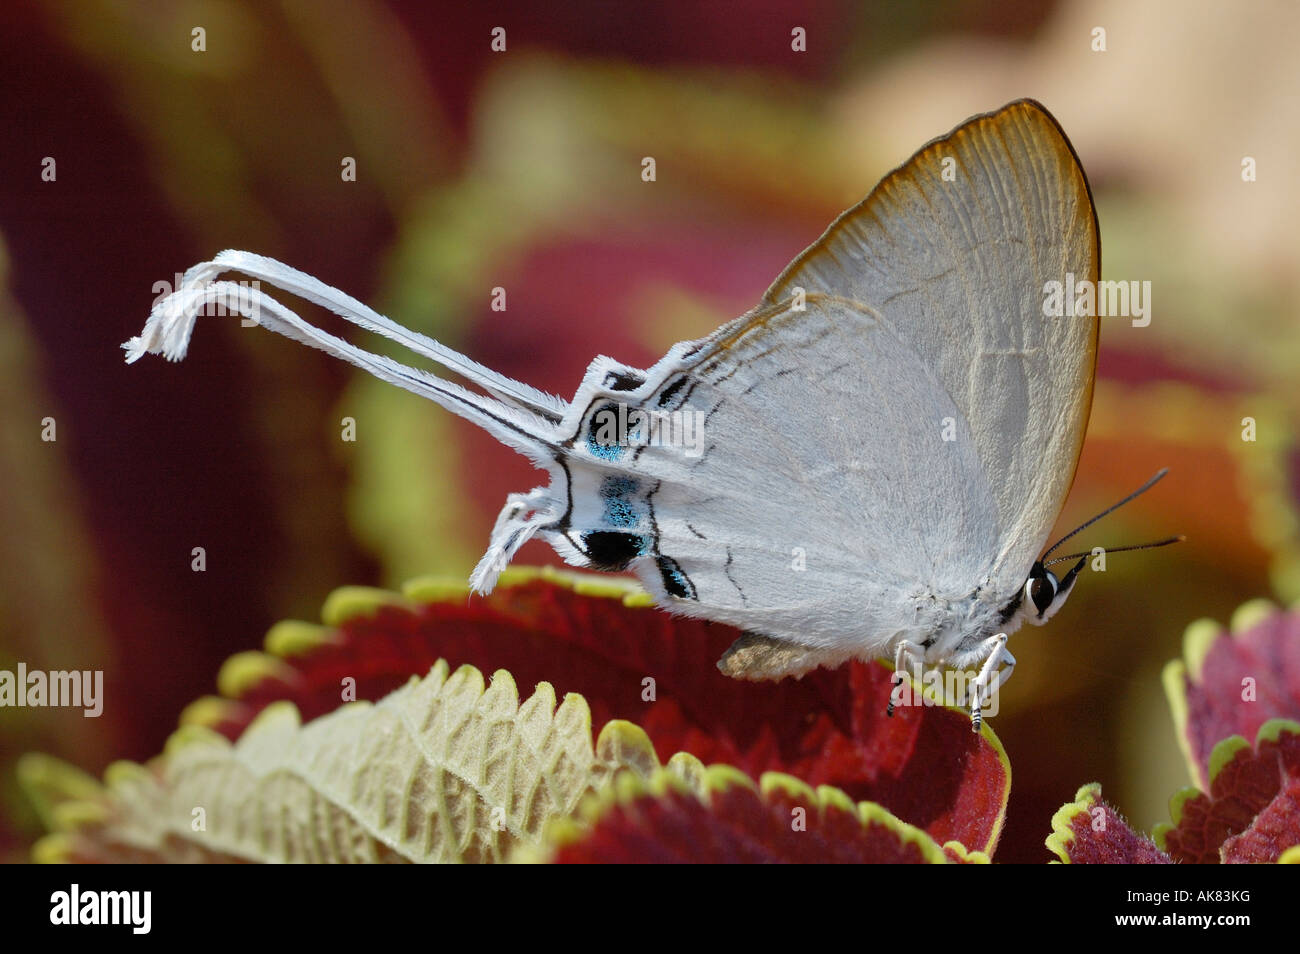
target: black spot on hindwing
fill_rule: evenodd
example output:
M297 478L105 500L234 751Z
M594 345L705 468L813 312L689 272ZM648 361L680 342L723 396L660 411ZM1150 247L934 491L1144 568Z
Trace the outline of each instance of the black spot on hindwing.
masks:
M645 552L649 541L643 536L638 534L616 531L595 530L582 533L582 539L585 552L593 567L603 571L620 571L626 569L631 561Z

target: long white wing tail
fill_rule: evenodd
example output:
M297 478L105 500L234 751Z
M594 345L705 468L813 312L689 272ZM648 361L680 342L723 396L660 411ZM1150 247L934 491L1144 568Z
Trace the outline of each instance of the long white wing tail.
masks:
M354 364L379 378L420 395L486 429L499 440L541 465L551 460L550 450L559 438L556 425L568 407L565 401L496 373L428 337L401 327L348 295L304 273L267 257L231 249L186 271L180 288L156 303L140 335L123 344L128 364L150 352L176 362L184 357L198 317L207 312L241 315L264 327ZM429 373L360 349L312 324L256 287L262 281L316 304L354 324L395 341L479 385L497 398L486 397ZM252 285L214 279L227 270L240 271L258 280Z

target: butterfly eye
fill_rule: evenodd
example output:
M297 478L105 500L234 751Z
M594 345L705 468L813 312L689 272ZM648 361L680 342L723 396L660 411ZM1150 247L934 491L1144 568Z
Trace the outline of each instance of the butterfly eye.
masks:
M1030 598L1040 615L1049 608L1057 593L1056 578L1049 572L1045 572L1043 576L1037 576L1031 577L1027 589Z

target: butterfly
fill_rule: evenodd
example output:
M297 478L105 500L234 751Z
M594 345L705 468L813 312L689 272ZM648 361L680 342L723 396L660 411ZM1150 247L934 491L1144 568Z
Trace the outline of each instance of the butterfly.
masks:
M1090 188L1078 158L1056 120L1036 101L1021 100L971 119L925 146L840 217L779 275L754 308L702 339L678 343L648 370L596 356L569 402L507 378L418 333L405 329L310 275L250 252L226 251L186 272L181 287L156 303L141 335L123 344L131 363L148 351L179 361L204 307L218 302L274 331L337 356L470 420L549 474L548 484L508 496L470 586L485 594L522 545L536 536L575 567L633 572L664 610L736 626L744 632L717 664L730 677L772 680L851 660L893 656L898 687L905 670L978 668L971 704L973 729L979 730L981 708L1015 668L1006 637L1024 623L1042 625L1061 609L1088 554L1050 560L1043 547L1072 484L1091 407L1099 331L1096 315L1049 316L1043 304L1047 283L1100 277L1100 240ZM475 385L477 391L367 351L314 327L260 290L216 278L230 269L264 281L402 344ZM1048 566L1076 556L1080 561L1059 578Z

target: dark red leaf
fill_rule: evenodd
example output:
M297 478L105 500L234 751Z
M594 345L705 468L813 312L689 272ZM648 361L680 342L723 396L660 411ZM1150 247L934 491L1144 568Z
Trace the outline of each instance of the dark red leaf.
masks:
M1101 786L1094 783L1079 788L1074 802L1066 804L1057 812L1052 821L1053 834L1047 839L1047 846L1063 863L1086 864L1168 864L1172 861L1151 839L1133 830L1115 810L1101 799Z
M1286 793L1300 781L1300 724L1276 719L1262 726L1254 747L1239 736L1224 740L1213 751L1209 762L1210 780L1208 793L1188 788L1175 797L1171 805L1172 825L1159 826L1156 839L1175 860L1190 863L1220 863L1230 843L1235 853L1252 856L1252 860L1276 861L1282 852L1298 842L1286 840L1288 831L1297 825L1295 817L1283 817L1290 803ZM1237 835L1246 836L1237 843L1232 838Z
M1243 605L1236 613L1228 631L1207 619L1189 626L1184 639L1184 659L1171 662L1165 673L1166 689L1197 784L1203 789L1208 785L1210 753L1219 742L1230 737L1254 738L1263 724L1274 718L1300 720L1300 611L1285 612L1262 600Z
M788 778L765 777L762 791L734 768L718 766L706 772L707 793L703 798L683 788L671 788L657 796L646 787L608 800L589 829L576 831L551 859L560 863L939 863L965 859L957 845L950 854L922 831L903 823L874 804L855 805L843 793L826 790L817 792Z
M967 715L941 707L909 706L886 718L890 670L882 665L857 663L775 683L740 682L719 674L714 662L739 634L733 629L624 603L629 590L619 579L514 569L489 598L470 597L463 585L419 581L407 588L406 597L361 589L340 590L327 601L324 616L333 627L285 624L268 634L268 653L240 654L222 672L223 700L202 700L187 715L234 738L267 703L284 697L296 703L306 721L338 706L345 679L354 679L357 699L379 699L415 674L423 675L439 657L485 670L508 669L522 688L549 680L560 692L580 692L589 702L596 728L613 717L631 720L646 729L662 761L682 749L709 763L729 763L755 778L769 771L785 772L812 784L841 788L855 801L874 801L943 842L954 839L974 850L991 852L1000 833L1009 785L1009 766L993 733L972 734Z
M1293 779L1290 785L1276 796L1244 832L1226 839L1222 851L1223 860L1228 863L1265 863L1278 861L1286 850L1300 845L1300 783Z

